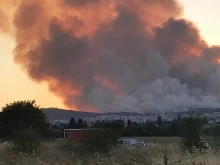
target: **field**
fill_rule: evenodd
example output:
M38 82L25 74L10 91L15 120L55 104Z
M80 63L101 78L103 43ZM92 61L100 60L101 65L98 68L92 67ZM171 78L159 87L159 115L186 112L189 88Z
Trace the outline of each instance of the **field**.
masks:
M66 141L62 140L57 140L45 143L43 145L38 153L32 155L28 155L20 153L16 153L12 151L10 145L0 144L0 165L219 165L220 159L220 153L218 150L212 151L202 155L195 152L194 154L190 154L183 149L182 143L180 138L168 138L170 137L162 138L158 138L152 137L150 138L143 138L147 143L147 147L139 149L135 148L117 148L113 149L111 153L107 155L102 155L97 153L93 153L88 155L84 155L77 146L71 146Z

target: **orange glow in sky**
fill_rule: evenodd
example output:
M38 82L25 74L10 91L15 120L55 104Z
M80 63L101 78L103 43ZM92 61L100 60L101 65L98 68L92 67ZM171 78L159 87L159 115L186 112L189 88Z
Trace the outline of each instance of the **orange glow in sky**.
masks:
M0 33L0 67L1 65L0 74L1 78L0 85L0 107L1 107L8 103L19 100L36 100L38 105L42 107L51 107L66 108L58 97L57 97L47 89L47 84L38 84L29 79L28 77L19 65L16 65L13 60L13 56L12 51L15 46L14 39L9 36ZM212 0L212 4L207 0L181 0L181 2L185 8L184 13L185 17L194 22L198 26L201 31L201 34L210 45L216 45L220 44L220 38L219 40L220 32L220 26L219 19L220 11L218 7L220 6L220 0ZM115 91L118 87L110 84ZM220 63L220 58L216 61ZM106 84L106 82L103 83Z
M216 62L220 64L220 59L215 60L218 61Z
M18 100L30 100L35 99L40 106L45 107L57 107L64 108L63 104L62 103L58 98L48 91L46 84L37 84L31 81L27 76L22 70L19 65L16 65L13 60L13 58L12 51L15 45L13 39L5 35L0 34L0 63L1 67L0 74L1 78L0 85L0 94L1 92L0 101L0 107L4 106L7 102L8 103Z

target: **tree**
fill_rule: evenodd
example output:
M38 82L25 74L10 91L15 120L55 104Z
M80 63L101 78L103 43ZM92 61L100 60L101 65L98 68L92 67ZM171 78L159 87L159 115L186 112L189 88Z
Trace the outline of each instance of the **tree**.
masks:
M75 129L76 127L76 122L75 118L72 117L70 120L68 127L70 129Z
M10 139L15 131L20 131L24 129L32 128L40 133L42 137L46 138L49 132L49 125L46 120L46 116L45 115L41 110L35 103L35 101L16 101L18 102L11 103L2 108L0 126L1 131L0 132L2 133L1 135L3 138Z
M127 127L130 127L131 126L131 122L130 118L127 122Z
M77 124L77 128L83 128L84 127L83 124L83 120L80 118L79 117Z
M96 129L90 132L87 136L84 142L88 147L89 149L89 151L96 152L107 153L111 150L114 145L116 145L120 137L120 135L117 129L107 128L99 128L101 129Z
M86 121L84 121L84 125L83 123L84 128L88 128L88 125Z
M11 141L13 144L13 148L15 151L20 153L20 152L28 154L39 152L41 148L41 137L39 133L31 127L28 127L30 128L20 130L16 130L13 135Z
M158 116L158 118L157 123L159 127L162 127L163 123L162 121L162 117L160 116Z
M193 148L202 149L200 150L207 149L208 147L205 143L204 139L202 138L202 134L203 126L207 123L207 119L206 118L196 117L190 117L182 120L182 123L180 129L180 133L179 131L180 136L184 137L185 138L185 142L184 143L187 148L192 152L193 150Z
M98 122L93 123L92 127L95 128L110 128L119 129L119 130L123 128L124 126L124 125L123 121L119 120L118 121L114 121L110 122L109 121L105 122L106 121Z

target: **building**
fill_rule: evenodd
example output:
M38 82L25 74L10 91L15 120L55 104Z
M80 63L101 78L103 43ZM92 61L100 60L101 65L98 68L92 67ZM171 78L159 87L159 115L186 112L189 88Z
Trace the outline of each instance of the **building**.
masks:
M95 130L93 129L64 129L64 139L67 139L69 141L81 141L86 140L86 139L92 132L93 134Z

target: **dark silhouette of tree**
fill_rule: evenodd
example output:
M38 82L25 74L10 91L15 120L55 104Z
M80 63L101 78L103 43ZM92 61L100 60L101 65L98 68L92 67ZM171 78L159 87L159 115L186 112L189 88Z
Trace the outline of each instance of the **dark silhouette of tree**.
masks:
M110 152L113 146L118 144L118 141L120 137L120 133L117 129L107 128L101 128L97 130L93 130L93 133L88 134L88 135L85 140L85 144L86 143L89 150L89 151L94 152L104 153L108 153Z
M84 125L83 123L84 128L88 128L88 125L86 121L84 121Z
M83 120L80 118L79 117L77 124L77 128L83 128L84 127L83 124Z
M127 122L127 127L130 127L131 126L131 122L130 118Z
M180 115L177 115L177 121L181 121L182 119Z
M76 126L76 122L75 118L72 117L70 120L68 127L70 129L74 129L78 126Z
M191 117L183 119L182 122L181 126L179 130L180 137L181 136L185 138L185 139L184 143L187 148L192 152L193 147L195 147L200 149L204 149L208 146L205 146L202 142L201 144L202 139L202 135L203 127L206 123L207 125L207 118L195 117L191 116Z
M162 121L162 117L160 116L158 116L158 118L157 123L159 127L162 127L163 123Z
M19 131L25 129L32 128L40 133L42 137L47 137L49 130L49 125L46 120L46 116L45 115L41 110L35 103L35 101L16 101L18 102L11 103L2 108L0 124L1 128L0 128L2 135L3 138L10 139L10 137L15 131Z

